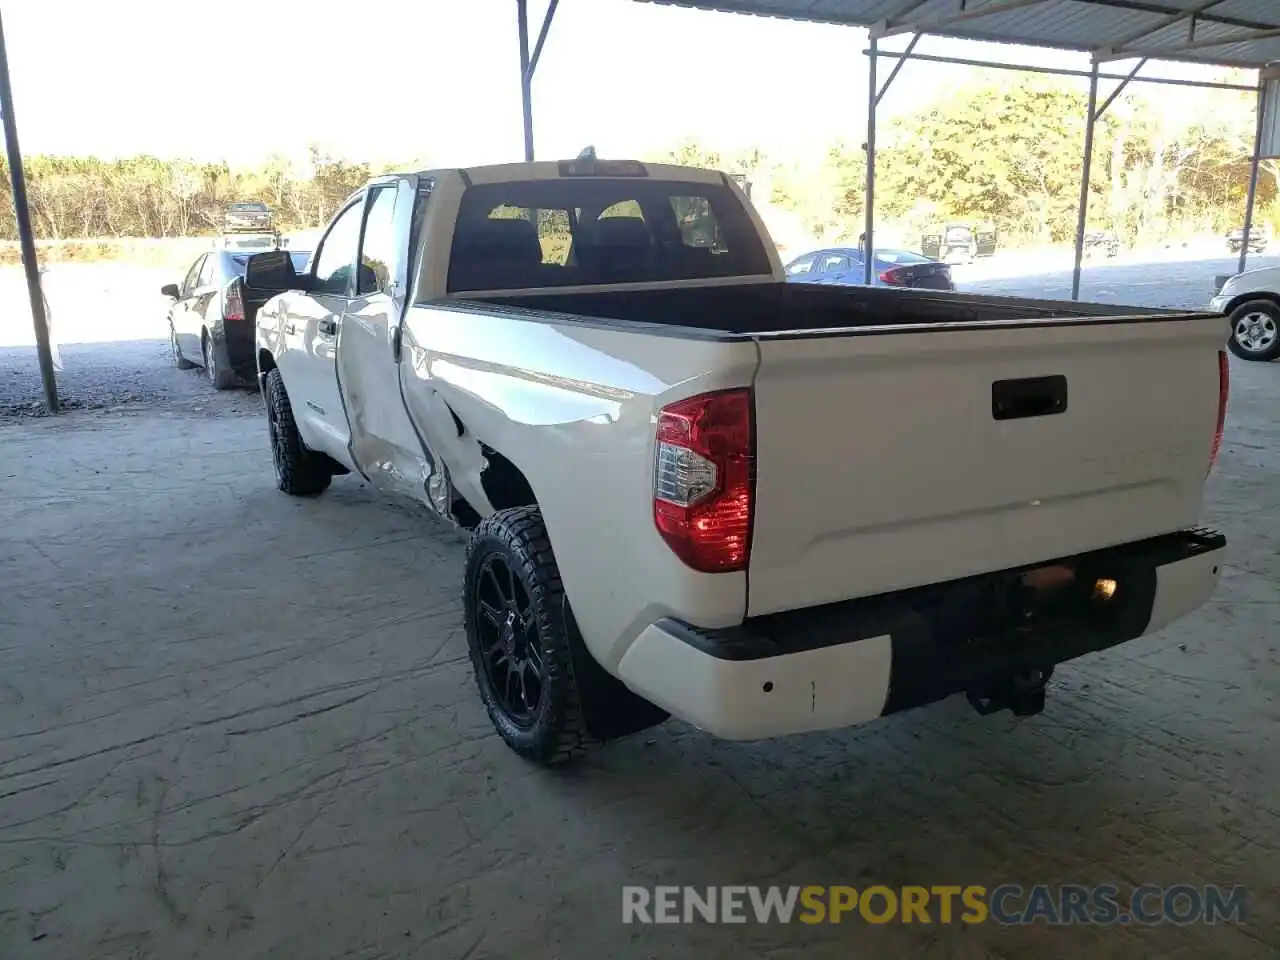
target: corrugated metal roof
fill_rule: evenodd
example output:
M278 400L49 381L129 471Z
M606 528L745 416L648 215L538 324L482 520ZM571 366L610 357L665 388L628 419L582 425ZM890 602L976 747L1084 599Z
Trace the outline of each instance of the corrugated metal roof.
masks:
M668 5L874 28L885 34L920 32L945 37L1087 51L1107 60L1136 57L1257 69L1280 60L1280 0L640 0Z

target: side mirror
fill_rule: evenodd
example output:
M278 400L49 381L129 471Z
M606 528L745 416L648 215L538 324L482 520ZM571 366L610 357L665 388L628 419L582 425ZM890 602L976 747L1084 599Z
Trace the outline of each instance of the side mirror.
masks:
M170 283L161 287L161 295L175 299L180 298L180 290L177 284Z
M274 250L252 255L246 262L244 281L246 287L259 290L281 292L287 290L304 289L305 283L297 276L291 256L286 250Z

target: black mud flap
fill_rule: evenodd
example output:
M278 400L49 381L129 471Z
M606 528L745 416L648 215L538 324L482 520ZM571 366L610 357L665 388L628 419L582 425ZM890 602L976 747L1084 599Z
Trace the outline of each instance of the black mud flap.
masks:
M565 598L563 614L572 657L572 666L588 733L592 738L602 742L618 739L657 725L669 719L669 714L631 691L619 680L603 669L586 648L567 598Z

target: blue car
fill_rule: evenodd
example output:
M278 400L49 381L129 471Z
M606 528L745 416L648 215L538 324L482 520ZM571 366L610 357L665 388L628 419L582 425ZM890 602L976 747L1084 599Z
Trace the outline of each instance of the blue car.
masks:
M878 249L873 266L872 284L951 291L955 290L949 265L905 250ZM863 253L859 248L827 248L806 254L790 262L785 269L788 281L838 285L863 285L865 281Z

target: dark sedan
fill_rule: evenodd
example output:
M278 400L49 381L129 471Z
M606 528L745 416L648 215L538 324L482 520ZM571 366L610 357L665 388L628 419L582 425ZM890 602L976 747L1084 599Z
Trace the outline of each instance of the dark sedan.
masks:
M169 312L169 330L174 361L181 370L201 366L215 389L227 389L241 382L255 380L256 368L253 304L246 305L243 288L244 271L251 252L216 250L199 257L189 270L182 284L166 284L160 292L173 300ZM296 271L304 270L310 256L309 252L290 250Z
M873 265L872 284L942 290L954 290L950 266L908 251L891 249L878 249ZM785 269L788 281L841 285L861 285L865 283L865 264L861 249L855 248L830 248L806 254L790 262Z

